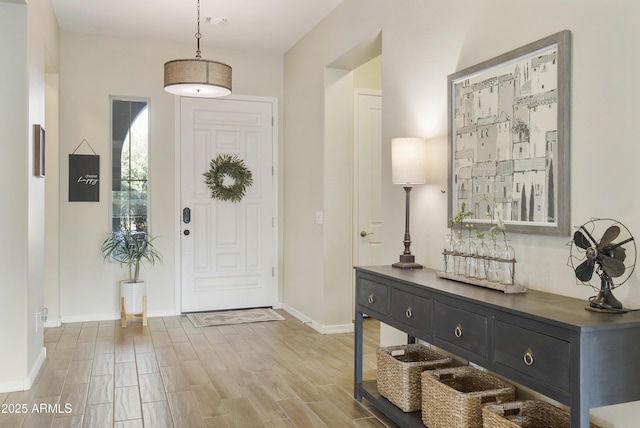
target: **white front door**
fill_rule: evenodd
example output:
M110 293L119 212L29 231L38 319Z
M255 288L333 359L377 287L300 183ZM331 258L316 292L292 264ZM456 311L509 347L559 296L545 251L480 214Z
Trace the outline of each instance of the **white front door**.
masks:
M274 230L273 113L274 103L253 100L181 98L180 103L181 234L181 312L188 312L272 306L275 302L274 269L276 261ZM210 161L222 154L236 155L252 173L253 182L240 202L224 201L212 198L203 174L210 170ZM226 178L224 184L233 184Z
M382 164L381 160L382 100L381 95L378 91L356 90L355 99L355 161L354 194L355 199L354 220L356 236L354 238L354 264L361 266L379 265L381 261L380 251L382 243L381 239L382 229L381 188L382 183L381 172Z

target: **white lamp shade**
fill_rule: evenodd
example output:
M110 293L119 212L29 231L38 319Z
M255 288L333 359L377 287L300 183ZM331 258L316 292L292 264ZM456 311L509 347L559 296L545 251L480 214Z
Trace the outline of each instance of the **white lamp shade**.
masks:
M392 140L392 182L395 184L401 184L405 185L412 184L422 184L426 183L427 173L427 141L422 138L396 138Z

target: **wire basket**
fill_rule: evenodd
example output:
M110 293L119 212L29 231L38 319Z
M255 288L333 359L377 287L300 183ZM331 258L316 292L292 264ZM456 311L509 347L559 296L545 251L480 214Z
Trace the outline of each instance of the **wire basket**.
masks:
M422 374L422 422L430 428L482 428L482 405L489 403L499 403L513 401L515 397L515 387L493 376L472 367L467 366L429 371Z
M546 402L535 400L526 400L506 403L502 404L488 405L483 408L483 428L570 428L570 417L569 413ZM600 428L596 425L591 423L589 428Z
M448 367L453 360L436 352L423 345L417 344L399 346L384 347L377 349L377 367L378 371L377 388L380 394L405 412L419 411L421 407L421 373L426 370Z

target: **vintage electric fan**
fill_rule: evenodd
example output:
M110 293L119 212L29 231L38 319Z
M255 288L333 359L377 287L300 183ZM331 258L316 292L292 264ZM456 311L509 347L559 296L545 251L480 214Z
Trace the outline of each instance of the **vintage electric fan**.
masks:
M572 268L578 281L585 285L589 285L598 290L598 294L589 299L590 304L585 309L599 312L616 313L623 313L628 311L613 295L612 290L623 284L630 278L635 267L636 259L636 248L634 238L626 227L621 223L612 219L593 219L579 227L574 233L570 251L569 264ZM591 282L595 275L600 278L600 286L599 291Z

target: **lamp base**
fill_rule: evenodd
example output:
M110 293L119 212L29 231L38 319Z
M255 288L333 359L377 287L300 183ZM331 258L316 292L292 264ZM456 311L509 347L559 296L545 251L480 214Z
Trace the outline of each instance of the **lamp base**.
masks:
M392 263L392 267L402 269L422 269L423 266L415 262L415 256L408 254L401 254L399 260L400 261L393 264Z

